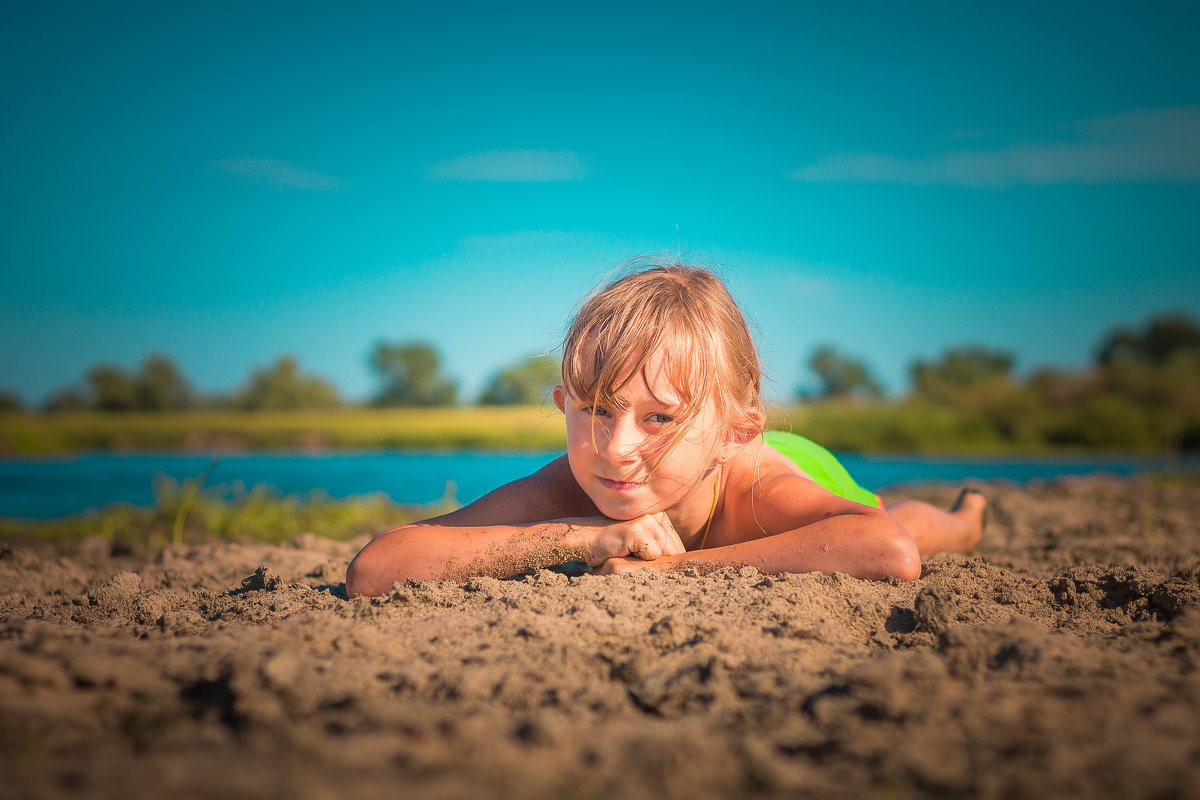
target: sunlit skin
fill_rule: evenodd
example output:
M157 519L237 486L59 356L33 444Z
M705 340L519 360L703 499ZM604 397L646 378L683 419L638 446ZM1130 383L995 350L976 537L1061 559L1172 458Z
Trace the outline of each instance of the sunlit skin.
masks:
M920 577L920 553L971 547L977 539L983 498L956 516L921 503L894 513L844 500L811 481L794 463L763 443L755 431L738 435L722 426L709 399L672 450L664 453L663 435L680 412L680 393L670 384L661 356L654 355L641 374L631 376L617 392L621 408L598 408L558 387L553 398L567 419L567 455L451 514L389 531L368 544L352 562L346 579L349 594L381 594L407 578L457 578L465 574L511 574L572 559L587 561L601 575L638 569L671 569L690 562L754 566L765 572L842 572L865 578L897 577L908 580ZM712 522L704 549L698 549L711 511Z
M681 436L674 436L673 424L681 414L683 402L664 374L660 357L649 361L646 372L655 377L653 390L641 374L631 379L617 395L624 401L625 408L606 408L569 395L561 385L554 390L554 401L566 417L568 461L573 477L603 515L615 520L627 520L664 511L674 528L689 539L708 519L720 461L727 460L730 449L717 427L715 410L709 402Z

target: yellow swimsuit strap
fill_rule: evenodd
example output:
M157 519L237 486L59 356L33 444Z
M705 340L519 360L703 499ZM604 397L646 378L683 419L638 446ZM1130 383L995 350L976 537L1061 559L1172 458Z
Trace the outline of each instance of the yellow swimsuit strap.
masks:
M712 505L709 514L704 531L701 543L698 549L704 549L715 512L717 504L720 480L720 469L714 482L714 489Z

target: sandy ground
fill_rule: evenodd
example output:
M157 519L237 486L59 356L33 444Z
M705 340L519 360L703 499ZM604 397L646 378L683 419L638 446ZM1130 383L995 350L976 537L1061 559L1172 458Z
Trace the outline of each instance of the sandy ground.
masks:
M993 519L978 557L933 559L915 584L871 583L839 575L764 575L749 567L706 575L567 576L547 570L517 581L413 582L376 601L343 599L344 568L357 546L304 537L284 546L218 543L118 554L99 539L65 551L16 542L0 545L0 777L9 797L486 797L668 797L757 796L1200 797L1200 481L1161 483L1091 478L1028 486L990 485ZM906 493L946 503L951 487L930 487Z

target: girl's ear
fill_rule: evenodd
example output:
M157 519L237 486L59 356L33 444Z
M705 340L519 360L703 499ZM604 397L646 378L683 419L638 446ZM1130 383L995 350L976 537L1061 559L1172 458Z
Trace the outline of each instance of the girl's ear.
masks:
M552 392L554 403L561 412L565 413L565 392L564 388L561 384L555 386Z
M727 460L731 458L751 441L762 433L765 423L765 417L758 408L745 409L743 419L731 426L722 445L722 460Z

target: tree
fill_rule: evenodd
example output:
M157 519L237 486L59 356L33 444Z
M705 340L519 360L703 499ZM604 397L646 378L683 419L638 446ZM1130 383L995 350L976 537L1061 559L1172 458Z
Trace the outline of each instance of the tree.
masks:
M91 407L91 403L85 392L75 387L68 387L57 391L46 400L43 406L44 410L49 413L75 412L87 410Z
M1118 327L1109 332L1097 348L1097 359L1100 369L1096 370L1090 388L1094 394L1120 400L1149 423L1143 429L1152 432L1151 440L1172 450L1196 449L1200 438L1200 329L1188 314L1180 312L1157 315L1149 318L1141 329ZM1124 447L1125 441L1117 438L1111 444ZM1102 419L1116 418L1114 413Z
M423 342L413 342L394 344L379 341L369 354L369 365L382 384L380 391L372 398L375 406L441 406L454 404L458 389L455 383L439 374L440 356L432 346Z
M956 403L965 390L980 384L1008 378L1014 362L1014 356L1009 352L978 345L970 345L947 350L938 361L915 360L910 368L914 393L918 396L937 402Z
M157 411L185 409L193 403L193 395L190 387L180 371L168 357L155 354L145 358L137 375L113 364L99 364L91 368L86 375L86 389L69 388L56 393L46 404L47 411L64 411L91 408L104 411Z
M25 410L25 405L20 395L15 392L8 390L0 390L0 413L7 412L19 412Z
M194 401L191 388L181 372L170 359L162 355L151 355L144 360L137 381L137 405L139 409L153 411L178 410L190 407Z
M839 353L835 347L827 343L814 349L808 360L808 366L818 377L821 383L820 397L829 399L862 396L877 398L882 396L882 387L864 363Z
M104 411L130 411L138 409L138 387L135 378L119 367L111 364L100 364L88 371L86 378L91 387L92 404L96 409Z
M1111 330L1100 343L1097 349L1097 363L1102 366L1110 366L1128 363L1162 366L1178 353L1187 351L1200 356L1200 329L1188 314L1181 312L1161 314L1150 318L1141 331L1122 326Z
M543 401L560 381L560 361L550 356L530 356L511 365L493 376L479 399L479 405L508 405L531 404Z
M248 410L274 410L332 408L342 403L335 387L324 378L302 375L296 358L284 356L268 367L255 370L249 378L245 387L235 396L234 406Z

